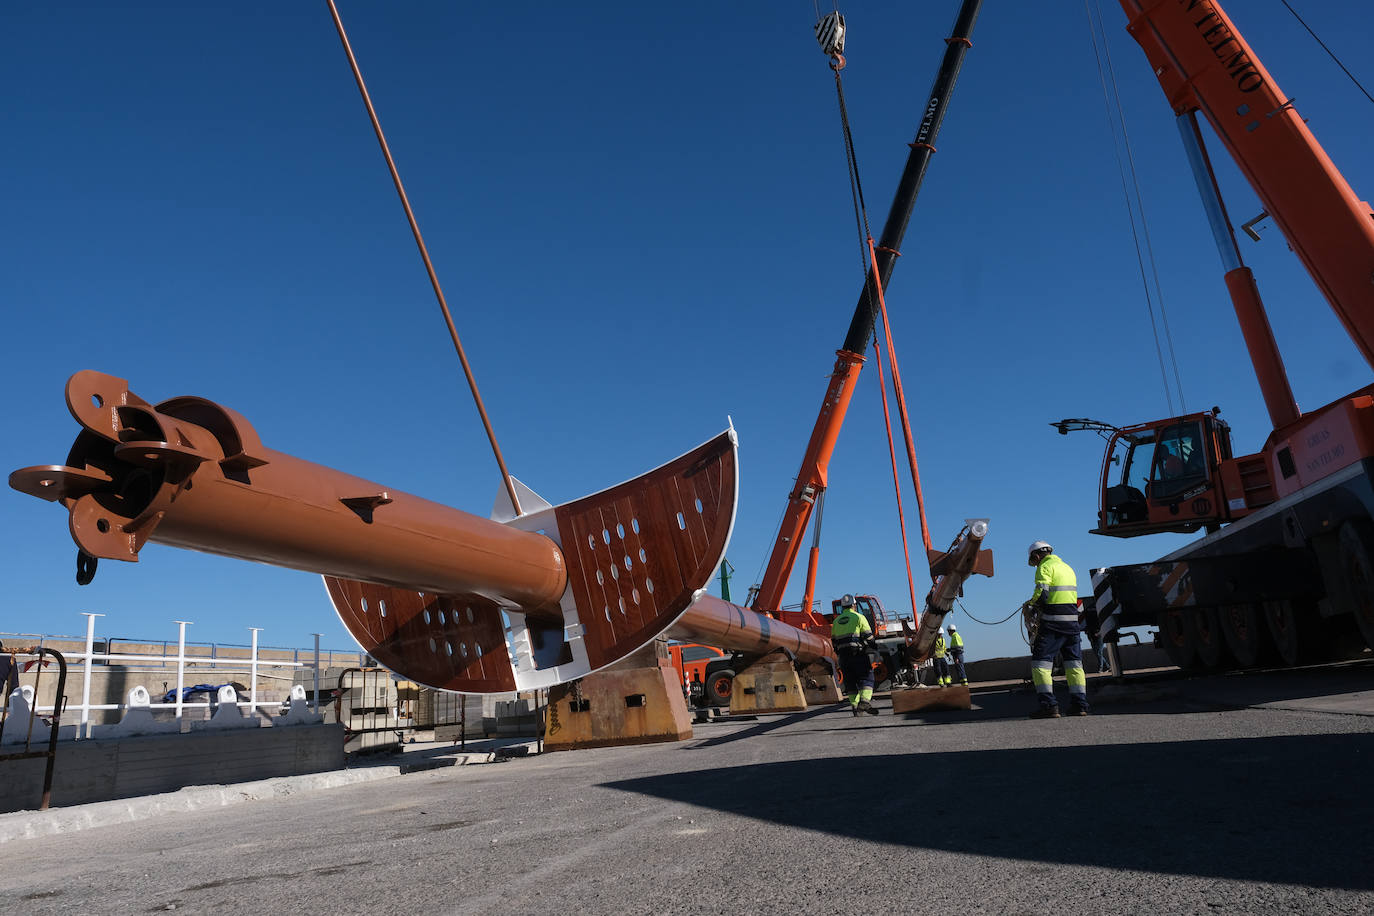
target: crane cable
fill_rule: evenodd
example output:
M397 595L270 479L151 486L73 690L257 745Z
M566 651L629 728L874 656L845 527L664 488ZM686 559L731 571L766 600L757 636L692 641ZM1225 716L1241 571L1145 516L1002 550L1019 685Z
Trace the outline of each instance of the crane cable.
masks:
M1286 0L1280 0L1283 4L1294 17L1349 78L1371 103L1374 103L1374 98L1334 52L1333 53L1316 33Z
M830 65L834 75L850 185L863 266L866 293L870 298L876 294L886 333L889 362L893 372L894 388L906 437L908 453L920 516L923 541L928 551L930 547L929 536L907 413L889 327L880 273L865 204L844 92L841 72L847 63L840 52L843 46L842 42L830 52ZM890 420L886 397L886 385L881 376L882 356L875 333L873 343L878 359L883 406L893 468L898 516L909 588L913 610L917 607L911 562ZM819 39L825 18L816 26ZM838 13L832 13L839 20L842 36L843 20ZM872 284L866 280L871 271Z
M1169 412L1174 414L1174 408L1165 356L1167 350L1181 411L1187 413L1180 373L1169 327L1156 261L1153 250L1131 143L1100 9L1097 0L1084 0L1109 128L1112 132L1114 155L1116 159L1153 335ZM1154 293L1152 300L1150 279L1146 270L1146 261L1153 279ZM1159 320L1156 324L1154 301L1158 302ZM1134 194L1126 181L1128 170ZM1094 5L1097 10L1097 20L1093 16ZM1098 32L1103 36L1099 48ZM1142 234L1144 238L1144 253L1141 246ZM1120 138L1115 129L1120 124ZM1137 211L1140 227L1137 231ZM1124 147L1125 161L1121 158Z
M518 516L523 514L513 479L508 470L476 383L475 376L466 355L419 227L375 110L334 0L326 0L328 7L361 96L402 205L466 379L477 410L484 427L514 513Z
M901 489L886 393L886 385L883 375L882 354L875 334L873 342L875 357L875 366L879 376L880 390L882 394L882 404L891 461L898 518L906 566L911 606L915 610L916 600L914 585L914 578L912 573L906 528L901 496Z

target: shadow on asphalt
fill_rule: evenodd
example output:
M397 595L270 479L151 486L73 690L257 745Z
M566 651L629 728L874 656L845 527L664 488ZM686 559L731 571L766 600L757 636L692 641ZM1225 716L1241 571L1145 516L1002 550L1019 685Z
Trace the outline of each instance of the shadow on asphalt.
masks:
M604 783L607 787L852 839L1020 860L1356 890L1374 890L1374 870L1368 865L1368 830L1374 819L1374 793L1369 792L1369 775L1374 759L1374 734L1341 734L1176 742L811 759L683 772ZM902 798L876 794L872 788L902 783L933 788L931 793Z

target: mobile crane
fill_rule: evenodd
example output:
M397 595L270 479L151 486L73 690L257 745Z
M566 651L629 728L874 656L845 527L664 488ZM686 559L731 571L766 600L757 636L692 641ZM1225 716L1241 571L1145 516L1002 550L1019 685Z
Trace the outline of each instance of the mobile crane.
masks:
M1355 627L1371 647L1374 639L1374 383L1311 411L1298 410L1252 274L1242 261L1201 137L1196 115L1203 113L1367 361L1374 366L1374 212L1354 192L1216 0L1120 0L1129 18L1128 31L1142 47L1177 117L1181 135L1226 270L1225 278L1273 427L1259 452L1233 455L1229 426L1212 410L1122 427L1071 419L1054 424L1061 432L1092 427L1109 437L1101 474L1097 534L1127 538L1159 532L1205 532L1202 538L1151 563L1094 570L1094 597L1106 638L1126 627L1156 625L1172 661L1183 668L1217 668L1233 658L1244 668L1275 657L1285 665L1297 664L1325 630Z
M890 280L922 180L934 152L936 140L981 7L981 0L963 0L925 108L878 243L867 240L871 263L842 346L837 352L834 368L761 581L749 591L748 607L802 630L830 635L830 619L813 608L814 585L819 552L821 510L827 485L827 469L874 332L882 296ZM948 552L929 551L932 579L938 580L930 595L959 589L970 573L992 574L992 552L980 549L987 522L981 519L977 537L959 537ZM942 606L928 598L922 625L909 640L888 640L870 653L879 675L909 669L911 660L919 661L923 641L927 653L949 604ZM804 595L800 610L782 609L782 599L814 513L815 521ZM833 12L816 24L816 36L837 74L843 66L844 19ZM741 662L738 658L712 661L708 666L705 695L709 702L725 704L731 695L730 681Z

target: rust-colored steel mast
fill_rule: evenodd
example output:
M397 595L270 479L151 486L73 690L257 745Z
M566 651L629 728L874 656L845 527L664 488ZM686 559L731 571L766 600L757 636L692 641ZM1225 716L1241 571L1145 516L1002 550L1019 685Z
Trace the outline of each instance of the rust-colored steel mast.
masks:
M477 408L489 440L507 492L516 515L522 514L520 502L497 441L468 360L458 334L444 295L390 150L334 1L327 0L331 15L364 103L421 256Z

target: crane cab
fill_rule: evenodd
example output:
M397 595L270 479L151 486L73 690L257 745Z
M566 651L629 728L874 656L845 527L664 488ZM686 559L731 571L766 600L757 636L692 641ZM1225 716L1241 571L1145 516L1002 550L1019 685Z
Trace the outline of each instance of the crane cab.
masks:
M1201 529L1214 530L1229 518L1223 496L1221 465L1232 458L1229 426L1214 411L1166 419L1116 430L1109 440L1102 470L1099 524L1091 533L1127 537L1164 532L1190 533Z

